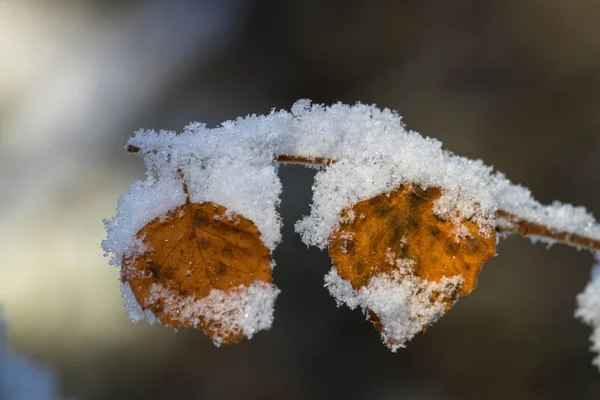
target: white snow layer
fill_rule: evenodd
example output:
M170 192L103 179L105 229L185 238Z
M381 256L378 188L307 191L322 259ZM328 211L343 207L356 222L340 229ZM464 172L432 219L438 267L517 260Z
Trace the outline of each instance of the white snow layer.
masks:
M368 311L373 311L379 318L382 328L381 334L383 341L393 352L402 347L416 335L443 315L446 310L446 301L453 297L464 281L461 276L445 277L439 282L430 282L413 275L403 275L399 274L391 275L385 274L373 277L367 285L356 292L349 283L338 275L336 269L332 268L325 278L325 285L336 300L338 305L345 304L352 309L360 306L369 320Z
M5 343L4 332L4 325L1 313L0 314L0 399L5 400L50 400L55 399L55 387L54 378L50 372L43 369L25 357L18 355L11 351Z
M578 306L576 311L575 316L593 328L590 340L592 344L590 349L598 354L592 362L600 369L600 251L595 254L596 262L592 271L592 279L581 293L577 297Z
M322 167L314 179L312 211L295 225L305 244L326 248L329 236L338 224L341 211L357 202L392 190L404 183L416 183L423 187L436 186L442 188L442 196L434 203L434 214L455 222L457 239L460 239L461 221L467 219L476 222L485 236L497 225L508 223L495 217L496 210L500 208L522 218L564 231L600 240L600 228L585 208L557 203L545 207L534 200L528 189L511 183L502 173L495 172L480 160L471 160L442 149L441 142L407 130L396 112L358 103L352 107L340 103L329 106L313 104L308 100L298 100L289 112L272 110L268 115L253 115L226 122L212 129L201 123L190 123L180 134L170 131L139 130L127 144L139 148L147 167L147 180L132 185L129 192L120 197L116 217L106 221L107 238L102 245L106 253L112 255L111 263L118 265L126 251L139 246L134 236L148 222L185 202L182 180L186 181L191 202L214 202L246 217L255 223L266 246L273 251L280 239L281 222L277 210L282 185L277 176L277 155L285 155L331 159L337 162ZM399 286L376 281L363 293L349 295L343 290L331 290L338 300L372 309L379 307L378 295L388 289L393 311L382 310L385 334L402 344L397 338L410 337L416 326L425 320L436 320L438 307L433 304L411 328L403 324L411 320L413 288L400 281ZM399 310L408 307L404 318ZM133 315L142 316L137 308ZM423 282L413 282L418 288Z
M121 294L125 301L124 307L128 313L130 321L133 323L136 323L141 320L145 319L150 324L152 324L158 320L150 310L144 310L137 301L129 283L126 281L121 283Z
M161 301L165 314L176 315L178 320L188 326L199 327L201 319L210 326L214 324L219 325L219 332L212 337L213 343L218 346L222 343L223 338L218 333L228 336L233 336L243 333L244 337L251 338L257 331L269 329L272 325L275 300L280 291L273 285L259 280L248 286L241 285L234 289L227 292L215 289L211 290L208 296L200 300L190 296L185 296L173 290L167 289L162 284L154 283L150 289L150 296L147 300L146 307L151 306Z

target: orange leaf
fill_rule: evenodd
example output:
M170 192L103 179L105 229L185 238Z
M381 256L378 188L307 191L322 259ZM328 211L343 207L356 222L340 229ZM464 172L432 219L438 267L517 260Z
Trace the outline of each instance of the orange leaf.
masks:
M441 189L434 187L424 189L417 185L405 184L395 190L360 202L342 211L339 226L330 237L329 252L339 276L349 282L354 290L358 291L369 284L372 278L379 276L417 277L428 282L440 282L443 277L461 276L463 282L451 295L442 297L447 309L451 308L457 298L468 294L475 288L482 263L495 255L495 232L483 234L475 222L464 220L461 224L469 231L458 238L455 222L439 219L433 212L434 201L441 196ZM382 326L377 314L371 310L365 310L377 329L382 333Z
M123 260L122 279L129 282L136 299L144 310L150 310L163 324L174 326L201 326L210 338L218 338L218 343L233 343L245 338L240 330L232 333L230 329L225 329L218 320L207 320L204 316L193 313L184 313L180 305L206 298L213 288L235 296L243 286L249 286L257 281L271 283L271 255L260 238L260 233L254 223L241 215L228 213L225 207L206 202L200 204L188 203L149 223L136 234L143 244L144 252L126 255ZM175 296L177 305L171 305L168 298Z

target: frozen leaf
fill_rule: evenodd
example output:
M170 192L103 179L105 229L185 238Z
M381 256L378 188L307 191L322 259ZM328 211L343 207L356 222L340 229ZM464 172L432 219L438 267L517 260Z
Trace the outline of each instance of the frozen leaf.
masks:
M494 256L496 239L494 230L483 230L474 222L465 219L458 225L449 220L444 220L433 213L434 203L441 195L441 190L433 186L426 189L416 185L404 184L395 190L360 202L342 212L339 225L330 238L329 251L339 278L348 281L355 293L354 304L361 306L392 348L401 346L415 334L433 322L454 304L458 297L467 295L475 288L482 263ZM345 287L344 302L348 299L349 288Z
M271 303L278 291L271 289L271 258L269 249L261 241L259 231L253 222L238 214L229 213L225 207L206 202L201 204L187 203L161 217L154 219L138 232L139 250L126 254L123 260L122 279L128 283L137 301L145 311L149 311L164 324L174 326L200 326L217 343L234 343L258 330L245 325L254 313L269 312L268 304L255 304L255 306L265 306L263 310L248 310L254 300L250 295L261 288L264 294L271 294ZM269 314L260 320L258 325L271 318ZM270 300L266 297L258 302Z

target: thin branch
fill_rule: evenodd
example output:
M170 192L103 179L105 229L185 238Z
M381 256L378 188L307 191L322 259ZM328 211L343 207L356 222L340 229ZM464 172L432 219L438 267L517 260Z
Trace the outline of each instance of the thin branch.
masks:
M325 166L335 163L337 161L331 159L320 157L311 157L296 155L277 155L276 161L280 163L292 163L310 165L316 166L320 165ZM132 145L127 145L126 150L130 153L137 153L141 151L139 147Z
M278 155L276 159L278 163L292 163L310 165L316 166L319 165L326 166L334 163L337 161L331 159L320 157L314 157L314 158L302 156L292 155Z
M600 241L578 234L571 233L564 231L555 229L535 222L529 221L504 210L497 210L496 215L500 218L504 219L512 225L511 227L503 227L498 230L501 232L515 232L525 237L539 237L552 240L576 247L586 248L593 251L600 251Z
M534 222L530 221L515 214L501 209L496 211L496 216L505 220L510 223L510 226L502 226L497 228L499 232L514 233L518 233L524 237L538 237L548 239L579 248L585 248L592 251L600 251L600 240L593 239L582 235L559 230ZM314 166L327 166L336 162L336 160L322 157L309 157L297 155L287 155L284 154L276 156L276 161L280 163L293 163ZM131 153L137 153L141 150L138 146L128 145L126 150Z

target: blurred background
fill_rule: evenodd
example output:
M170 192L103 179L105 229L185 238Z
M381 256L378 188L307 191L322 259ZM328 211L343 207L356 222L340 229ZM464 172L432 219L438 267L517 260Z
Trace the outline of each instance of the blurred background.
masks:
M402 351L392 355L360 312L336 307L322 283L331 263L327 253L303 245L292 224L309 211L313 171L298 166L281 168L283 241L276 251L275 283L281 288L272 329L234 346L215 348L201 331L129 323L119 294L118 269L109 266L99 246L105 234L101 219L114 216L117 198L145 174L142 160L122 149L128 137L141 127L179 130L194 119L214 125L237 116L289 107L300 97L323 103L360 101L398 110L409 128L442 141L447 149L464 156L481 159L530 189L541 202L561 201L583 205L600 216L600 0L520 0L322 1L0 0L0 305L5 312L9 345L55 372L62 398L88 400L101 399L326 398L367 399L600 399L600 375L588 350L590 329L574 319L575 297L589 279L592 255L557 245L549 250L516 236L500 242L497 257L484 265L477 290Z

